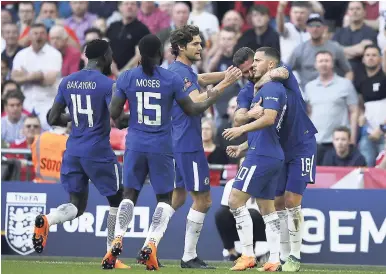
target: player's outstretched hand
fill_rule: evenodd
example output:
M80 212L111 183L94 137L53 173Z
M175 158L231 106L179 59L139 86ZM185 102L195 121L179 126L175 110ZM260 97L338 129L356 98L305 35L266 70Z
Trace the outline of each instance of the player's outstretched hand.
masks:
M241 151L240 152L239 146L227 146L226 151L227 155L232 158L236 158L240 157Z
M260 98L260 100L256 103L254 107L247 112L248 116L252 118L257 120L258 119L264 115L264 107L261 106L262 100L262 98Z
M234 128L229 128L225 129L223 133L222 134L225 139L231 141L229 140L233 140L239 137L244 133L241 127L232 127Z
M232 66L225 71L225 76L224 81L229 82L227 83L232 84L242 77L242 73L240 69Z

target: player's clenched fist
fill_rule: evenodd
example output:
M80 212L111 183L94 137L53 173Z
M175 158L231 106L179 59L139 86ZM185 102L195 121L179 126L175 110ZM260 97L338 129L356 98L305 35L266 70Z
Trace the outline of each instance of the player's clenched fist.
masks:
M264 115L264 107L261 106L262 100L262 98L260 98L260 100L256 103L254 107L248 111L248 117L252 118L257 120L258 119Z

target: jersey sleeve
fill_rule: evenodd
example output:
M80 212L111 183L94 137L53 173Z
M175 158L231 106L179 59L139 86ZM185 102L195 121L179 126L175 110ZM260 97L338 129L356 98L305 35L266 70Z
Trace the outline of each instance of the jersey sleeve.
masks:
M196 89L200 91L200 88L196 83L192 77L191 73L186 69L181 69L176 73L182 78L183 82L183 90L188 94Z
M253 84L248 82L240 91L237 97L237 107L238 109L243 108L249 109L252 101L253 99L254 88Z
M63 105L66 105L66 102L64 97L63 92L64 87L63 87L65 80L64 82L64 78L59 85L58 90L58 92L55 98L55 102Z
M114 94L114 96L125 99L127 99L127 97L125 91L125 80L127 72L126 72L122 74L118 77L118 78L116 82L116 90Z
M263 98L263 107L266 109L270 109L278 111L280 110L282 106L285 102L285 93L286 91L283 85L279 83L274 82L270 82L270 83L265 84L261 90L260 91Z
M173 85L172 89L174 94L174 99L177 100L183 99L185 97L189 95L189 93L184 91L184 81L177 75L175 75L173 81Z

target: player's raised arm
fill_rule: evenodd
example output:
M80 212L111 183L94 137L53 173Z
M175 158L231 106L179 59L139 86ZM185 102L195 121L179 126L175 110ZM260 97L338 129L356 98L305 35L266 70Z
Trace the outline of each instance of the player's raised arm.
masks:
M263 86L265 84L271 81L281 81L289 78L289 72L287 68L283 67L279 67L269 71L263 75L259 81L254 85L255 90L257 90Z
M194 102L190 96L186 96L180 99L176 98L177 103L180 105L184 112L188 115L197 115L203 112L211 106L217 100L219 96L223 93L224 89L228 87L238 80L242 76L240 70L236 68L233 68L226 72L225 78L217 85L214 88L207 91L208 97L207 99L201 102ZM179 88L182 88L181 84Z

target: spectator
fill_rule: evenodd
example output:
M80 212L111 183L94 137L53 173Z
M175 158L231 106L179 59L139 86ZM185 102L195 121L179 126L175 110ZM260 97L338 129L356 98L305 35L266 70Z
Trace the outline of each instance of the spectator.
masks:
M378 47L374 45L365 46L363 61L366 73L362 79L356 84L361 104L362 106L364 103L364 113L366 120L364 136L362 134L359 144L359 150L364 156L369 167L373 167L377 156L383 149L385 144L382 131L380 125L386 123L386 67L382 68L382 62L381 53ZM386 50L385 48L383 58L386 64Z
M379 27L379 21L380 13L379 2L377 1L366 1L365 20L366 25L367 25L372 28L376 31L378 31Z
M249 12L253 28L245 32L240 38L235 48L235 51L243 47L248 47L254 50L258 48L263 46L267 46L272 47L280 51L280 47L279 36L276 31L269 26L269 22L270 18L269 10L266 6L260 5L255 5L250 8Z
M35 18L35 12L34 5L32 1L21 1L20 3L19 1L18 14L19 20L18 24L19 28L19 42L18 40L19 45L25 47L29 45L29 41L28 36L30 28L30 27L33 23Z
M328 51L333 54L335 62L334 66L336 73L340 76L344 76L352 81L353 75L350 64L344 54L343 48L336 42L324 39L323 35L327 28L324 20L319 14L311 14L307 22L307 31L311 34L311 39L298 45L293 52L288 62L288 64L292 69L297 71L303 91L306 84L311 81L317 78L318 73L315 67L315 56L318 51Z
M350 145L350 138L351 140L350 131L348 128L343 126L344 127L339 127L334 130L333 135L333 148L330 148L325 154L323 158L322 166L345 166L343 167L352 166L366 166L366 162L365 159L355 146Z
M27 47L16 54L13 64L13 68L11 74L11 78L20 85L26 98L24 106L27 110L31 112L34 110L39 113L39 118L42 124L43 129L49 129L45 116L49 108L52 104L56 94L56 85L59 78L62 65L62 57L59 51L58 51L47 43L47 32L45 26L42 24L33 24L30 33L31 46ZM43 10L45 5L41 5Z
M18 45L18 36L19 38L18 28L16 24L12 23L9 23L2 26L2 29L3 37L6 42L6 47L2 53L1 55L1 59L5 59L9 65L9 68L12 69L12 65L15 55L23 48Z
M138 20L140 21L147 26L150 32L154 34L159 32L161 30L168 27L170 24L170 18L168 14L162 11L156 6L154 1L141 1L140 4L140 8L138 12Z
M102 18L106 20L108 18L113 14L113 12L117 10L118 6L118 2L116 1L90 1L89 4L89 11L94 14L95 14L100 18Z
M2 84L7 80L9 73L9 66L8 62L4 59L1 59L1 84ZM3 90L2 91L3 93Z
M24 95L18 90L13 90L6 95L4 99L4 107L6 115L1 118L1 139L6 142L9 143L13 142L18 139L22 138L22 132L21 132L26 115L22 113L24 99L25 99Z
M40 183L58 183L60 179L60 170L62 159L64 153L66 148L66 144L68 137L69 128L55 126L52 130L43 132L43 133L35 137L35 139L31 146L32 159L35 169L36 176L33 182Z
M158 4L159 9L164 12L168 14L171 19L173 7L174 3L174 1L159 1Z
M287 63L295 48L300 44L309 40L311 35L306 31L306 23L310 13L310 6L308 2L291 2L290 17L290 22L285 22L285 16L284 12L287 6L288 1L281 1L278 6L276 18L277 28L280 35L281 59L284 63Z
M386 2L384 1L380 1L379 4L379 26L377 39L378 43L378 46L382 49L386 48Z
M321 164L326 151L332 147L332 137L334 129L340 126L350 126L351 130L351 144L355 144L357 139L358 107L358 97L354 87L350 80L340 77L334 73L334 61L332 53L327 51L321 51L317 53L315 66L319 74L318 78L308 83L305 87L305 95L311 120L319 131L316 135L316 140L318 145L317 158L317 164Z
M86 30L84 34L86 44L87 43L97 39L101 39L103 38L103 34L101 30L98 28L93 27Z
M188 24L189 15L190 13L190 9L188 5L186 3L182 2L178 2L174 4L172 12L171 22L170 26L160 31L157 35L160 39L163 45L170 37L170 34L172 30L176 29Z
M92 27L94 22L97 18L97 16L88 12L88 2L86 1L70 1L70 4L72 12L72 16L70 17L65 20L65 25L74 30L75 30L77 36L79 40L81 46L83 45L85 41L84 36L84 32L91 27Z
M230 210L228 202L234 180L234 178L226 183L221 200L221 206L215 214L215 219L216 227L225 249L229 252L228 261L234 261L242 255L235 250L235 242L240 240L237 231L235 219ZM266 245L265 225L263 219L253 198L250 198L247 202L247 207L253 222L253 237L254 249L260 252L256 254L257 260L261 264L265 262L264 258L267 258L269 253L267 243Z
M188 19L191 24L198 26L204 37L207 42L212 38L212 36L219 32L219 22L218 18L214 15L210 13L205 10L205 6L207 5L208 1L192 1L192 10Z
M109 39L113 54L113 58L116 63L119 70L122 71L129 69L137 65L140 57L138 47L139 40L144 36L150 33L147 27L137 19L138 8L136 2L126 1L118 3L119 11L122 17L122 20L111 24L107 31L107 38Z
M35 114L31 114L25 118L23 127L22 131L23 137L14 141L10 144L9 148L20 149L26 149L30 148L36 136L38 136L41 132L41 125L39 119ZM7 155L8 160L14 158L20 159L22 168L21 167L21 172L20 181L30 181L35 178L35 174L34 167L27 165L27 161L31 161L32 159L31 155L17 154L11 154Z
M218 118L220 118L220 124L218 128L216 139L217 144L224 150L226 150L227 146L232 145L238 145L242 143L247 140L246 136L242 136L232 141L228 141L223 138L222 135L224 129L233 127L234 115L235 112L237 108L237 96L236 98L237 93L233 95L235 97L230 98L226 109L226 113ZM238 159L233 158L229 158L229 162L233 164L237 164L238 163ZM218 107L217 104L216 107Z
M72 13L69 1L57 1L56 6L57 4L57 13L59 18L66 18L72 15L70 14ZM37 14L39 14L44 3L49 1L34 1L34 9L35 9Z
M1 91L1 102L2 110L1 117L3 117L7 115L4 107L4 101L8 93L16 90L21 92L18 84L12 80L7 80L2 84ZM22 113L28 116L29 114L30 116L30 112L29 112L23 108Z
M3 26L5 26L7 24L12 23L12 16L9 10L5 9L2 9L1 12L1 36L2 34L1 41L1 51L2 53L6 46L6 42L4 38L3 37Z
M208 69L209 72L215 72L224 71L233 64L233 56L234 48L237 42L236 38L236 34L235 30L229 27L224 27L220 32L219 36L219 40L216 44L215 55L209 60Z
M334 36L333 39L343 46L346 57L349 60L355 75L364 74L364 68L361 59L363 55L365 45L376 44L377 42L377 33L370 27L365 24L365 4L362 2L351 1L353 2L349 2L347 14L348 14L350 23L348 27L342 28L337 31Z
M63 61L61 71L62 77L68 76L70 74L78 71L81 53L77 48L72 47L68 45L68 35L63 26L56 25L51 28L49 34L50 44L61 53Z
M93 26L91 29L96 28L99 30L100 30L101 34L102 37L107 40L107 38L105 36L107 31L107 27L106 20L103 18L98 18L94 21Z
M36 23L42 23L47 29L48 30L53 26L57 24L60 25L64 25L64 21L60 17L59 19L58 3L60 3L61 2L45 1L41 4L40 12L38 18L36 19ZM79 39L74 31L74 30L67 26L64 26L69 36L68 41L69 44L74 47L79 48L80 48L80 44ZM28 28L29 32L30 28Z
M166 41L164 45L163 62L160 66L166 69L168 68L170 64L174 62L175 58L175 57L171 52L171 44L169 40L167 41Z
M234 29L237 33L237 40L241 37L242 33L243 19L241 16L237 11L233 10L228 10L224 15L222 21L222 27L230 27Z

